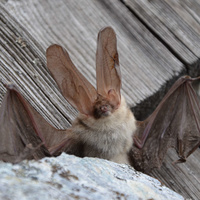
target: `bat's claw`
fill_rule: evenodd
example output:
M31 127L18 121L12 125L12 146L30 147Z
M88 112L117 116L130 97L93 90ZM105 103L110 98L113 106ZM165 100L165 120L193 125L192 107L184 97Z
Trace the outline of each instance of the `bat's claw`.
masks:
M177 160L172 163L174 165L179 163L183 163L186 162L186 158L181 157L181 158Z
M180 77L180 79L189 80L187 81L192 81L199 80L200 78L200 76L195 78L191 78L193 77L187 75Z

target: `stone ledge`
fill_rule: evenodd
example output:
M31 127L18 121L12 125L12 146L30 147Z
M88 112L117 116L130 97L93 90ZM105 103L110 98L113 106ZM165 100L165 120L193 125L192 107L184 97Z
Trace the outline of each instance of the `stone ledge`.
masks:
M56 158L46 158L39 161L24 161L15 165L8 163L0 162L0 199L10 199L14 200L20 199L37 200L41 199L45 200L58 199L89 199L93 200L118 199L137 200L141 199L168 200L180 200L184 198L160 183L158 180L136 171L130 166L123 164L117 164L106 160L94 158L80 158L63 153L62 155Z

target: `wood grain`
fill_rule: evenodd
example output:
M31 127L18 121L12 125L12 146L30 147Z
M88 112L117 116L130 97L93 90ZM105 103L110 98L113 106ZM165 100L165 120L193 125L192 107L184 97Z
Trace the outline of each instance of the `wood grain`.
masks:
M166 85L166 81L173 80L185 73L185 67L177 58L173 56L163 44L153 36L149 30L135 17L131 13L120 1L98 1L86 0L76 1L72 0L46 1L38 0L34 1L28 0L22 0L20 1L10 1L3 3L3 7L24 27L42 47L42 49L46 49L51 43L57 43L65 47L68 51L73 61L78 68L88 79L93 84L95 84L95 63L96 39L98 31L103 27L108 26L112 26L117 33L119 57L122 71L123 83L123 93L129 104L133 107L153 95L162 87L162 92L156 95L157 104L162 97L165 90L170 85ZM143 103L144 110L155 109L147 103Z
M187 65L187 73L193 76L197 76L199 73L200 42L200 23L196 20L195 16L198 16L197 11L199 7L199 3L195 0L190 1L180 0L176 1L170 0L166 0L162 1L158 0L143 0L139 1L135 0L124 0L124 2L137 17L164 43L181 61ZM198 8L193 11L194 7ZM190 6L193 4L192 8Z
M33 107L41 113L46 120L58 128L65 128L69 126L71 121L73 120L77 113L77 111L70 106L61 94L58 89L53 79L48 72L45 65L45 54L42 48L38 45L37 41L33 39L29 33L24 29L2 8L0 18L1 24L0 28L1 34L0 40L1 44L0 48L1 52L0 58L0 68L1 90L1 100L4 93L5 93L5 89L2 85L2 83L14 82L18 87L23 96L28 100Z
M198 200L199 199L200 191L199 182L200 184L200 176L199 172L200 160L199 158L200 154L200 150L198 149L189 157L186 163L176 164L172 163L178 159L176 152L172 149L171 148L168 152L164 163L160 169L155 169L149 174L154 177L155 177L159 180L165 185L182 195L186 198L194 200Z
M199 27L200 19L198 15L200 8L198 0L183 0L175 1L143 0L139 1L127 0L123 2L116 0L67 0L48 1L38 0L22 0L18 1L1 1L0 16L0 103L6 91L2 83L13 82L17 84L22 94L31 104L37 110L43 115L46 120L58 128L67 128L78 112L72 108L62 96L46 68L45 50L51 43L58 43L66 48L76 66L88 79L95 86L95 62L96 38L99 30L105 26L112 26L117 34L119 57L122 71L123 85L123 94L134 110L136 115L141 119L152 112L168 89L179 76L186 73L196 75L200 73L199 66ZM155 170L150 174L161 180L168 186L188 198L196 199L200 196L199 185L200 181L199 172L200 153L198 149L185 163L174 167L170 163L176 159L173 151L167 154L163 167L159 170Z

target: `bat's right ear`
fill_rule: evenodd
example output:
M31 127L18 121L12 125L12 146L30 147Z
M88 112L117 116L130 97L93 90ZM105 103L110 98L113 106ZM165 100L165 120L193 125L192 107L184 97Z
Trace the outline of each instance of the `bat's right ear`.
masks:
M119 63L117 48L117 42L116 35L114 31L111 27L106 27L100 31L98 35L97 46L96 58L97 88L97 93L101 95L108 98L114 105L118 105L120 103L121 99L120 91L121 87L121 74L120 70Z
M97 93L96 90L91 84L76 68L72 62L67 51L62 48L61 46L54 44L48 48L46 52L47 62L47 66L58 85L63 95L70 103L73 106L83 114L90 115L91 117L93 110L93 105L97 97Z

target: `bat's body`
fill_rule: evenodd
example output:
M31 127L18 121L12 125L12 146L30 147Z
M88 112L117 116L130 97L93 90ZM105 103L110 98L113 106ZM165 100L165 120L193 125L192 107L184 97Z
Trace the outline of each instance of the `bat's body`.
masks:
M185 161L190 154L197 149L200 144L200 108L199 101L192 86L192 82L200 78L192 78L188 76L184 76L177 80L166 95L153 113L145 120L141 122L136 121L132 113L126 104L125 100L121 95L121 80L117 48L116 34L111 27L107 27L99 32L97 43L96 62L96 70L97 88L95 89L91 84L77 69L72 62L67 52L60 45L53 45L48 48L46 52L47 60L47 67L55 80L63 95L69 102L73 106L79 111L79 115L73 123L71 128L66 130L58 130L48 124L23 98L14 86L8 86L8 91L2 104L0 112L0 159L5 161L14 162L18 162L26 158L33 158L37 159L47 156L55 156L63 152L71 153L80 156L86 156L103 158L120 163L130 163L136 168L146 172L161 165L168 148L172 147L176 149L181 161Z
M97 119L93 117L88 116L81 114L77 118L72 125L72 132L77 135L79 139L83 144L83 155L85 156L102 158L114 161L118 163L130 163L128 158L128 154L133 144L133 134L136 129L135 119L132 113L126 104L125 100L122 96L120 106L113 112L106 116L102 115Z

